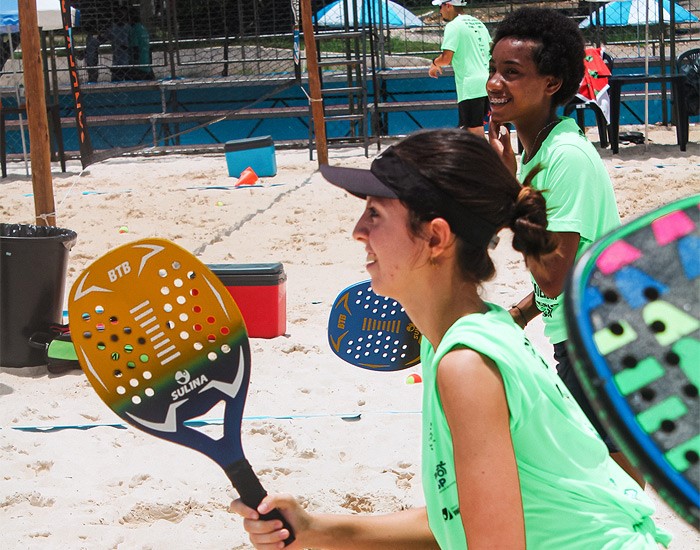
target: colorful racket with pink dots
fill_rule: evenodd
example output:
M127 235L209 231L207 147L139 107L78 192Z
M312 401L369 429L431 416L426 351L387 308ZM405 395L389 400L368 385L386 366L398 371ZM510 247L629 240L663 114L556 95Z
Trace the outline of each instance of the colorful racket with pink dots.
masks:
M657 492L685 519L698 529L700 518L700 339L700 194L664 206L624 225L593 244L575 264L565 292L565 303L570 345L579 377L601 420L628 457L643 473Z

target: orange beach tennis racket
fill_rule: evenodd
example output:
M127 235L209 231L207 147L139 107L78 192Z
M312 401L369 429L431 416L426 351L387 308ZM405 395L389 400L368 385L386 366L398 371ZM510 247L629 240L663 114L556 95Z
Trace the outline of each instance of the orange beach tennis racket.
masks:
M101 399L127 423L154 436L192 448L208 456L223 468L244 503L255 509L266 493L244 455L240 430L250 373L250 349L245 325L239 309L224 286L212 272L189 252L166 240L144 239L116 248L94 262L78 278L70 291L68 308L73 340L82 369ZM206 413L221 402L225 403L224 434L219 440L212 438L185 423ZM262 519L280 519L292 534L291 529L277 509ZM285 542L289 545L294 539L293 533Z

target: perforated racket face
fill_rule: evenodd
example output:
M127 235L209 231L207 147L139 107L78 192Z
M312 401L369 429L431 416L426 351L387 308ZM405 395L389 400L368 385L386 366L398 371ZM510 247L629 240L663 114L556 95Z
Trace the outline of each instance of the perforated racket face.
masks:
M72 336L83 371L103 401L122 418L134 426L153 435L191 447L209 456L224 467L243 456L240 438L240 426L249 378L250 353L245 326L239 310L227 290L207 267L185 250L166 240L148 239L124 245L99 258L78 277L69 294L69 316ZM224 437L216 441L195 429L183 425L185 421L202 415L221 402L225 402Z
M353 285L343 290L336 299L331 309L328 328L328 337L331 348L338 357L355 366L376 371L397 371L417 365L420 361L420 333L410 320L401 305L395 300L375 294L371 288L370 281L365 281Z
M659 493L687 520L696 525L700 516L700 400L698 396L700 377L700 196L694 196L669 205L622 227L592 247L576 265L566 294L568 327L579 374L592 400L603 413L602 417L621 446L636 459Z

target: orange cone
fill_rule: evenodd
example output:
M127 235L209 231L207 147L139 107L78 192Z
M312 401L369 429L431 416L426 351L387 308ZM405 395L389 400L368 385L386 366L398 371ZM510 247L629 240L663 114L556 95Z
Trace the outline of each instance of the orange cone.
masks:
M245 185L254 185L258 183L259 179L257 175L251 167L247 167L246 169L242 171L240 175L238 180L235 185L237 187Z

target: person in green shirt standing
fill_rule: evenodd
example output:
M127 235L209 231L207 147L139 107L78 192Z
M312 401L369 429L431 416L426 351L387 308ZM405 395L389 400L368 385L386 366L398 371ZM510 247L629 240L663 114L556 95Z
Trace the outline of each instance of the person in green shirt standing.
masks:
M440 7L440 13L446 24L441 48L442 53L432 61L429 70L430 77L437 78L442 74L442 67L451 65L454 72L458 104L459 121L458 126L484 138L484 120L488 112L488 103L485 85L488 78L488 67L490 42L491 38L485 25L475 17L464 14L464 7L467 3L462 0L433 0L432 4Z
M556 110L575 94L583 77L584 40L575 22L559 12L541 8L521 8L503 19L495 29L487 88L491 109L489 140L512 172L516 173L517 165L506 123L512 123L523 146L520 180L534 173L533 186L543 191L548 205L548 229L556 234L558 244L556 252L538 259L525 257L533 282L533 291L510 309L514 319L523 329L535 316L542 314L546 335L552 344L558 373L605 442L612 456L640 485L644 484L643 477L621 452L598 419L577 378L566 348L567 335L563 304L563 290L567 276L575 261L593 242L621 224L612 183L599 154L571 118L557 116Z

